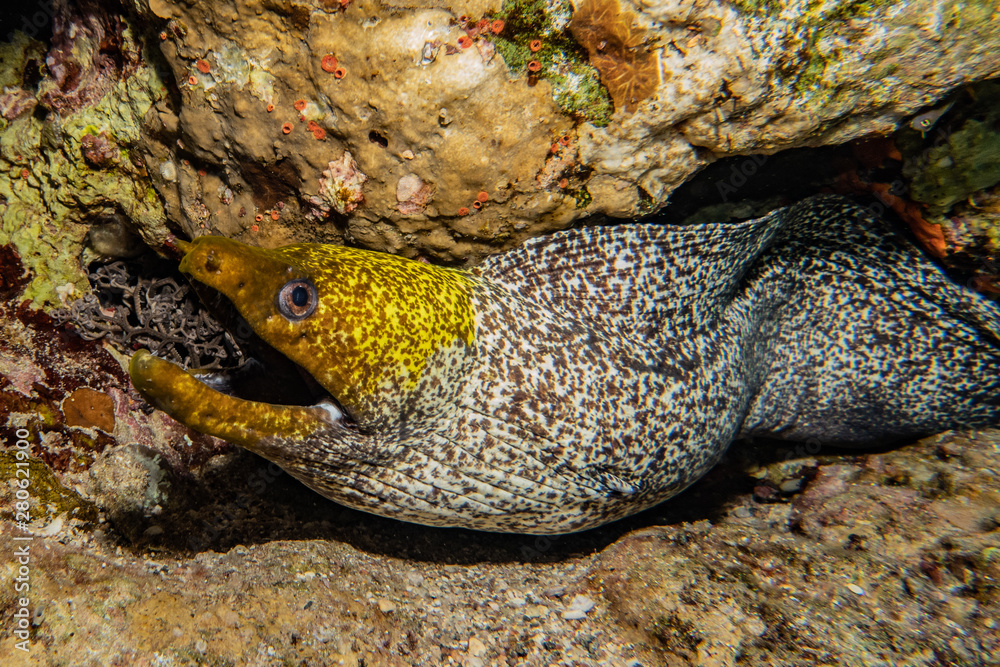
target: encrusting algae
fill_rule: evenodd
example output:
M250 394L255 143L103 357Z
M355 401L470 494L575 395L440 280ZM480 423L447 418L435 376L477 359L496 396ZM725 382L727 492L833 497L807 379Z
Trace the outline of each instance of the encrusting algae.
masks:
M180 271L227 297L258 336L309 374L326 391L315 405L280 405L245 400L215 390L223 381L139 351L129 365L134 385L151 403L192 428L235 442L275 462L313 489L348 506L417 523L528 533L563 533L591 527L643 510L678 493L711 469L736 437L764 436L852 445L1000 422L1000 306L949 280L906 241L896 239L880 221L844 199L819 197L742 224L673 227L640 224L580 229L533 240L470 271L443 268L388 255L335 246L306 243L267 251L215 236L184 243Z

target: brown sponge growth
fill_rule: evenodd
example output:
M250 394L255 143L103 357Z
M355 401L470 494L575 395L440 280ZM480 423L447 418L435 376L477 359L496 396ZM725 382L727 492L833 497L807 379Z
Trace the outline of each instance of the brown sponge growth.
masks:
M81 426L89 428L95 427L103 430L108 433L113 433L115 424L115 407L113 399L106 394L89 388L84 387L78 389L65 399L62 405L62 410L68 426Z
M573 15L569 27L574 38L587 49L590 61L600 72L601 81L609 91L616 109L624 108L631 113L637 110L639 102L653 94L659 83L659 68L656 56L645 48L645 30L636 24L632 12L622 10L618 0L582 0Z

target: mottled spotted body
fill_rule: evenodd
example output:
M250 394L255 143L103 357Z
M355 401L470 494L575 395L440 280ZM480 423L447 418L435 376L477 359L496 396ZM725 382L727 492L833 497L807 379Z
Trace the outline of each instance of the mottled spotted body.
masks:
M354 250L305 245L265 252L225 241L195 242L181 267L230 297L256 332L324 384L341 408L265 406L218 394L170 363L139 353L131 366L136 385L155 404L195 428L233 440L275 461L315 490L350 506L419 523L530 533L566 533L620 518L667 499L703 475L739 435L764 435L849 444L926 434L958 426L1000 424L1000 308L945 278L936 267L883 223L841 199L817 198L744 224L690 226L630 225L581 229L536 239L467 273ZM319 307L308 318L290 323L275 310L275 297L288 280L315 282ZM258 285L253 301L232 285Z

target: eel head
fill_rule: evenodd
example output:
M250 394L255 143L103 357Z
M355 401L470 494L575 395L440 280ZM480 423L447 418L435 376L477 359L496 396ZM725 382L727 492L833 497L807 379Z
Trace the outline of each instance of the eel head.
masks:
M382 431L440 408L466 361L472 357L475 329L469 294L469 278L458 272L389 255L331 245L304 244L266 250L221 237L205 236L179 246L184 253L179 269L193 280L216 291L228 299L259 339L299 367L325 394L315 405L286 405L242 399L216 390L206 374L184 370L143 350L133 356L129 369L134 385L151 404L192 428L258 451L260 441L273 437L287 443L349 426L362 431Z

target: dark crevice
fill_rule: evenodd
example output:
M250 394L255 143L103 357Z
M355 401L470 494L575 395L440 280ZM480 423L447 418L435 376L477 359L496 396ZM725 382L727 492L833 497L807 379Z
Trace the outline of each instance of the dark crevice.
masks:
M5 42L10 42L14 40L16 32L21 32L32 38L45 43L47 48L51 46L53 31L54 4L51 0L38 2L5 3L4 9L0 11L0 34Z

